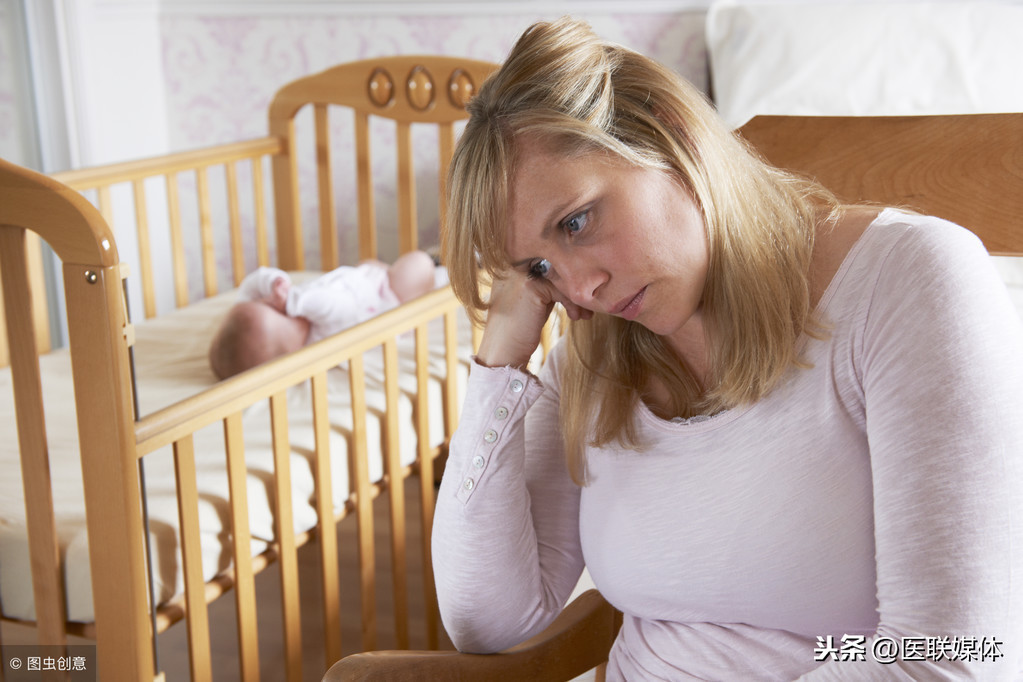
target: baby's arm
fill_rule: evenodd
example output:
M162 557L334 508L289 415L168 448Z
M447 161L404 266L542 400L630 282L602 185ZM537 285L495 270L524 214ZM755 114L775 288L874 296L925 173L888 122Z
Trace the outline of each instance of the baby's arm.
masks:
M282 270L269 267L261 267L245 277L239 287L239 301L263 301L284 314L287 294L291 287L290 276Z
M275 278L272 283L271 292L271 296L266 302L271 306L283 314L286 314L286 305L289 292L291 288L291 279L286 274Z

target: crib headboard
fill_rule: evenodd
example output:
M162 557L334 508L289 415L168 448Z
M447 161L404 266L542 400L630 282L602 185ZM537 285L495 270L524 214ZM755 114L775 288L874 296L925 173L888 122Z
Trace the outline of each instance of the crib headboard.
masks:
M429 123L439 125L440 221L444 220L443 185L454 146L456 122L467 117L464 106L475 90L498 65L488 62L441 56L401 56L366 60L341 65L287 84L276 94L269 111L271 135L289 141L273 160L278 238L278 260L284 269L304 268L302 222L298 207L297 161L293 141L295 137L294 116L306 104L313 105L315 120L317 181L319 205L321 268L326 271L338 265L338 255L328 117L328 105L347 106L355 112L355 145L358 192L359 259L378 257L369 125L370 115L395 120L397 127L397 180L399 253L418 249L412 135L412 123Z
M372 175L375 171L381 194L390 193L372 156L371 141L378 132L375 119L389 119L395 126L399 252L418 248L415 179L433 173L432 168L415 169L413 145L428 138L417 130L427 124L437 127L438 150L426 163L439 162L436 174L442 184L453 148L457 122L467 116L463 105L497 64L442 56L409 56L373 59L341 65L287 84L276 94L269 109L269 136L151 158L56 173L53 177L73 189L86 193L122 241L122 256L133 275L128 284L131 309L151 317L238 284L255 265L276 265L285 269L305 269L304 223L317 222L320 270L378 255L379 245ZM358 209L358 254L351 241L342 244L338 234L348 206L339 206L335 195L343 183L334 181L335 151L341 151L353 169L358 191L352 198ZM330 134L344 127L327 110L344 108L354 113L353 135ZM295 122L311 104L314 132L305 121ZM229 234L229 250L214 246L223 232ZM439 209L443 214L443 187L433 186L427 192L440 191ZM302 207L314 207L319 216L302 215ZM272 183L264 181L264 164L272 170ZM315 135L314 144L306 144L306 138ZM275 219L268 219L272 202Z
M1023 255L1023 113L894 117L758 116L738 130L772 164L815 178L844 200L902 206L957 222L980 236L991 255Z

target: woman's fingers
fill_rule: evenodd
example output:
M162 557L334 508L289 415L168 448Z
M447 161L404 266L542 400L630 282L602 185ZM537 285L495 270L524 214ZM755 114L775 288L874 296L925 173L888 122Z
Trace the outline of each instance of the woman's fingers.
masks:
M482 363L489 366L510 366L524 367L540 341L541 331L555 303L555 290L547 283L540 280L531 280L518 272L510 272L494 280L491 287L487 321L477 358Z

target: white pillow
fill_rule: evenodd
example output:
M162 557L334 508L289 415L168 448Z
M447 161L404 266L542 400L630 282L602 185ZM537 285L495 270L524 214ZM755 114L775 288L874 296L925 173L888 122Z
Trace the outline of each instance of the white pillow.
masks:
M736 128L757 114L820 115L914 115L1023 112L1023 4L985 0L950 2L856 2L849 0L819 0L759 2L755 0L715 0L708 13L706 27L713 97L724 120ZM1023 317L1023 258L994 258Z
M736 128L757 114L832 115L911 115L1023 111L1023 5L985 1L957 2L766 2L715 1L709 10L706 25L713 94L722 117Z

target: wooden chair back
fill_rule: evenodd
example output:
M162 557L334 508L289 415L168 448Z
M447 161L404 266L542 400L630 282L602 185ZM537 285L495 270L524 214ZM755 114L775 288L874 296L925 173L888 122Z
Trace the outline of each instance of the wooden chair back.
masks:
M976 233L992 255L1023 255L1023 113L902 117L850 117L758 116L738 130L771 164L812 177L848 202L867 201L889 206L901 206L956 222Z
M302 216L298 207L311 202L299 202L299 173L294 120L296 113L307 104L314 109L321 268L326 271L338 265L339 247L335 225L336 217L328 106L349 107L354 113L355 158L357 183L359 259L376 258L378 253L370 123L371 115L396 122L398 229L399 254L418 248L415 170L413 160L412 124L432 124L438 126L438 167L441 225L444 218L444 179L453 151L457 122L466 118L465 104L497 64L444 56L403 56L367 60L344 64L293 82L277 92L270 108L270 134L288 142L273 161L280 266L291 270L304 268Z

